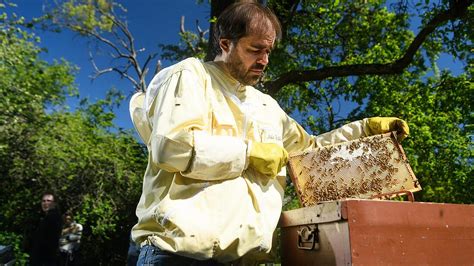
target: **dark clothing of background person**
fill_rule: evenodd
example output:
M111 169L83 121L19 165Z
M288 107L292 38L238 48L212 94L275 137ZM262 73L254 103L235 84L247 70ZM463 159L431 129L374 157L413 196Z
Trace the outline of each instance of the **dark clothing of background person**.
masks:
M62 225L62 218L60 212L58 208L52 208L45 212L43 212L35 232L34 232L32 240L31 253L30 261L32 266L41 265L58 265L59 253L59 239L61 235Z

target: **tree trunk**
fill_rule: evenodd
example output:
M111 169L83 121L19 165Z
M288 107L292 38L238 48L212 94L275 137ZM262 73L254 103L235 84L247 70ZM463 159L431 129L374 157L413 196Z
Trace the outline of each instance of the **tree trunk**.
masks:
M211 1L211 12L210 16L211 20L209 30L209 38L207 55L206 56L205 61L213 61L216 55L215 49L218 47L218 41L214 41L215 22L213 22L222 12L224 9L235 2L239 1L237 0L215 0Z

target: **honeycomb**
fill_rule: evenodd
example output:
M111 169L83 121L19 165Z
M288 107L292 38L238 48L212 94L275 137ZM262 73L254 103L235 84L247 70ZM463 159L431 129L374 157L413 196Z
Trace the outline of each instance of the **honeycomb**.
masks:
M391 197L421 190L419 183L412 171L402 147L398 142L394 133L388 133L358 139L329 146L321 147L305 152L290 155L289 162L290 177L295 185L298 196L303 206L310 206L319 202L352 198L368 199L373 198Z

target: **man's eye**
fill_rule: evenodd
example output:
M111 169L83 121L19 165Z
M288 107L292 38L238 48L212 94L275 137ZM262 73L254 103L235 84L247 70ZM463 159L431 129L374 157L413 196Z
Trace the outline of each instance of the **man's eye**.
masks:
M260 55L264 54L268 55L272 52L271 51L266 49L262 49L254 50L250 49L249 52L255 55Z

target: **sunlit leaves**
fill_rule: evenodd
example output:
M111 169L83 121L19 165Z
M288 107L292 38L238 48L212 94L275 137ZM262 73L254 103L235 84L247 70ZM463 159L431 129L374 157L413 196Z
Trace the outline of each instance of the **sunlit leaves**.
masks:
M474 90L469 81L470 77L466 74L455 77L444 71L438 80L435 76L427 80L410 83L408 79L394 79L392 84L386 83L388 89L372 94L371 99L367 106L366 111L369 116L374 115L397 116L407 120L410 126L410 137L405 140L403 144L415 173L419 179L424 190L418 196L419 200L441 202L474 203L472 189L474 180L470 177L473 171L472 159L474 154L472 147L472 136L474 132L468 125L472 125L474 121L472 114L473 103L471 99L474 94Z
M77 90L74 85L74 67L64 61L48 63L39 58L40 49L33 34L24 32L22 21L5 18L0 24L0 196L0 240L7 240L14 245L18 262L24 262L25 255L20 244L33 228L38 215L41 193L47 190L55 193L59 201L62 211L72 211L84 226L83 249L88 256L83 257L85 264L100 264L97 258L103 258L102 264L112 263L125 258L113 254L120 254L121 247L115 244L121 241L128 242L128 233L136 218L133 213L140 191L142 176L146 162L145 148L139 144L130 133L114 127L113 123L114 115L113 110L123 98L121 94L113 90L103 99L92 103L85 100L78 111L70 112L64 102L67 95L74 95Z
M98 0L94 1L90 0L69 0L58 4L57 10L53 13L57 16L55 19L61 20L61 23L67 24L78 32L85 34L88 32L107 31L111 31L114 24L113 20L114 18L111 12L114 4L110 1L104 0Z
M311 132L318 134L339 126L349 121L377 115L402 117L408 121L412 129L411 137L404 142L416 173L426 189L419 193L419 198L429 201L462 202L472 202L472 180L465 177L472 174L472 129L472 103L467 103L473 96L472 85L467 86L472 76L472 29L472 5L465 16L440 26L425 40L408 67L400 75L380 76L358 76L343 78L330 78L326 80L287 85L276 95L285 110L290 112ZM382 64L394 62L402 57L420 30L436 15L451 7L449 1L419 1L412 4L402 1L395 3L388 1L337 1L303 1L293 10L289 9L288 1L269 1L270 6L279 14L287 31L285 37L272 54L268 79L274 79L291 70L320 69L331 66L378 63ZM439 71L437 63L441 53L446 53L461 60L467 72L459 77Z

